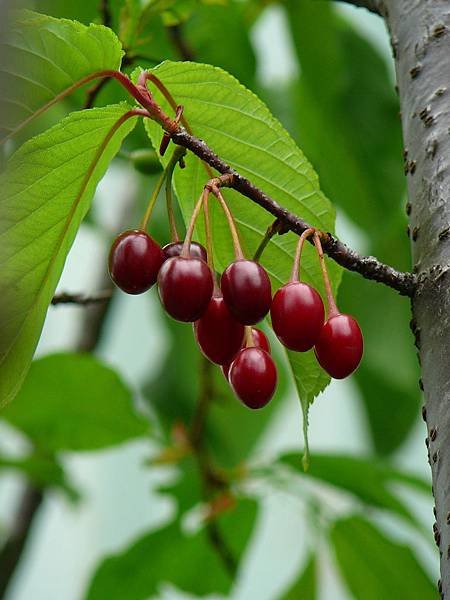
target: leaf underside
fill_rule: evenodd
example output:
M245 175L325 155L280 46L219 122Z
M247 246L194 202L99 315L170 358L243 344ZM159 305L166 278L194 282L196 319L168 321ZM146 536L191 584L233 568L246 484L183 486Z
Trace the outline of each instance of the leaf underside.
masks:
M66 89L83 78L97 71L119 69L123 54L121 45L116 35L109 29L100 25L91 25L87 27L78 22L65 19L58 19L26 10L11 12L8 29L0 44L0 129L9 132Z
M27 142L13 155L0 179L1 198L0 203L0 329L2 333L0 340L0 407L9 402L17 392L29 367L44 321L46 313L60 277L66 257L82 220L88 209L96 187L119 148L123 139L135 126L135 119L128 121L114 136L98 163L83 193L83 180L103 141L112 127L131 107L125 103L114 106L73 113L51 129Z

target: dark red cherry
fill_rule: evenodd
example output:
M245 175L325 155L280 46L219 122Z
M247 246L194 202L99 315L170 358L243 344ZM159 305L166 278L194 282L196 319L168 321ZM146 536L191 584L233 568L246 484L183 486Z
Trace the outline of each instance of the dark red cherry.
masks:
M255 347L248 347L243 349L238 353L231 366L229 374L229 380L234 392L241 401L248 407L252 409L259 409L264 407L271 399L275 391L277 382L277 371L273 360L267 351Z
M109 258L109 269L112 280L123 291L134 295L143 293L156 283L160 268L164 261L164 255L160 246L145 232L141 230L129 230L118 236L111 247Z
M261 348L270 354L271 350L269 341L264 332L256 328L252 328L253 340L255 346ZM228 380L229 371L231 366L231 361L226 364L223 364L221 368L224 377Z
M270 309L272 299L271 292L271 285L269 277L263 267L258 262L242 259L236 261L229 266L222 275L221 282L221 287L224 299L230 311L237 320L246 325L251 325L257 323L265 317Z
M269 341L267 337L263 331L257 328L252 328L253 341L255 346L261 348L270 354L271 353L271 349Z
M363 339L361 331L358 324L354 318L348 315L342 314L337 314L326 321L323 327L318 341L315 347L315 353L319 363L326 372L332 377L336 379L342 379L350 375L358 366L361 360L363 353Z
M177 256L181 254L183 246L183 241L170 243L163 247L163 251L166 258L169 258ZM205 248L200 244L196 242L191 242L190 247L190 258L199 258L207 262L207 252Z
M213 296L204 315L194 324L194 328L196 339L203 353L208 359L217 364L222 365L230 362L241 348L243 343L245 330L244 326L234 319L227 307L221 294Z
M291 282L280 288L274 296L271 309L272 326L277 336L286 347L292 350L302 352L310 350L315 344L319 338L324 321L324 306L320 295L315 289L305 283Z
M198 258L187 258L179 256L166 260L160 270L158 277L159 294L163 305L170 316L179 321L188 322L194 322L201 318L207 309L213 293L213 276L209 267L204 261Z

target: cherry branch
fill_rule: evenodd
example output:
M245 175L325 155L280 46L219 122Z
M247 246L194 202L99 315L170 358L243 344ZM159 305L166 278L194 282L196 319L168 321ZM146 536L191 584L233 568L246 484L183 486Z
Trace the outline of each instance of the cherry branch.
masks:
M106 290L93 295L87 295L79 293L72 294L64 292L55 295L50 303L54 306L63 305L71 305L86 306L105 303L111 299L112 295L112 290Z
M102 71L90 75L68 88L35 113L6 137L0 140L0 144L16 133L32 120L44 112L51 106L86 83L95 79L114 78L131 94L144 109L135 109L131 112L136 116L140 114L157 122L165 132L165 139L171 139L174 143L191 151L202 160L206 168L212 167L222 175L230 175L228 186L259 205L274 216L282 226L283 230L290 230L299 235L311 227L311 225L281 206L273 199L221 159L204 141L194 136L190 131L182 115L182 107L177 106L177 118L171 119L154 99L147 87L147 80L153 81L170 101L171 105L175 103L169 92L162 83L149 72L143 71L136 86L125 74L118 71ZM368 279L382 283L396 290L402 295L413 297L417 286L417 277L412 273L401 272L371 256L362 256L329 233L321 232L322 247L325 253L343 267L359 274ZM180 126L179 119L184 124L184 128Z
M202 140L182 129L171 135L173 142L186 148L217 171L223 175L228 174L233 176L228 179L226 186L232 188L259 205L274 216L287 229L299 235L312 226L277 203L277 202L256 186L249 180L241 175L224 161ZM373 280L386 285L396 290L402 295L412 297L417 284L417 279L414 274L401 272L371 256L362 256L347 246L330 233L323 233L321 239L324 252L337 263L348 270L358 273L367 279Z

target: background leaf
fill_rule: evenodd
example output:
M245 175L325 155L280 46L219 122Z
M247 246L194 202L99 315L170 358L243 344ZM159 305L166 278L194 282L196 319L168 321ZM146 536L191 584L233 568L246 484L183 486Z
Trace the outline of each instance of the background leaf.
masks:
M306 475L323 481L352 494L366 504L392 512L408 521L415 526L419 526L417 520L405 503L390 490L392 484L403 484L425 494L430 495L430 485L424 480L418 477L406 474L374 458L369 458L330 454L314 454L311 459L310 467ZM286 454L280 458L280 462L300 472L301 461L298 454Z
M339 568L344 579L355 598L364 598L364 600L409 600L416 598L422 600L437 600L437 591L410 549L406 546L394 542L385 536L370 523L362 518L354 516L337 521L332 528L330 535Z
M131 108L123 103L115 106L73 113L51 129L25 143L11 158L4 174L0 176L2 195L0 202L0 327L2 334L0 341L0 407L9 402L18 391L28 368L41 332L47 309L56 288L67 255L82 220L87 212L97 184L120 147L122 140L135 126L135 119L128 120L114 136L101 158L84 192L80 196L83 179L103 140L115 122Z
M115 372L90 355L72 354L61 354L46 357L33 362L28 376L16 400L1 413L2 418L27 435L36 447L47 452L92 450L108 447L132 439L147 435L149 428L147 420L134 412L132 393Z
M305 566L298 579L292 586L279 600L315 600L317 597L317 577L316 572L317 568L315 555L311 555L308 559Z
M123 53L119 40L111 30L99 25L84 26L80 23L63 19L58 19L24 10L13 13L6 39L1 38L0 47L0 124L0 130L10 131L61 92L82 78L96 71L108 69L119 69Z
M229 592L233 581L208 539L207 530L203 529L193 535L185 535L180 529L179 523L175 522L169 526L146 535L122 553L106 559L99 567L93 578L86 596L86 600L121 600L125 597L129 600L144 600L159 593L162 584L169 582L184 591L203 596L216 592L225 594ZM256 515L256 506L254 502L244 499L234 508L221 515L215 522L228 547L239 561L252 531Z

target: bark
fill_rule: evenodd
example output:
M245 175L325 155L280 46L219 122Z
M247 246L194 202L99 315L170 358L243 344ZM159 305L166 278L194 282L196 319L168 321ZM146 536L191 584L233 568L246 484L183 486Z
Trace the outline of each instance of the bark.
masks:
M441 580L438 585L442 596L450 600L450 295L450 39L450 5L448 0L385 0L383 10L390 32L396 66L401 105L405 153L405 164L408 180L410 225L413 263L420 281L412 302L413 314L412 326L420 359L425 400L424 415L428 433L426 441L432 473L436 520L434 531L441 558Z

